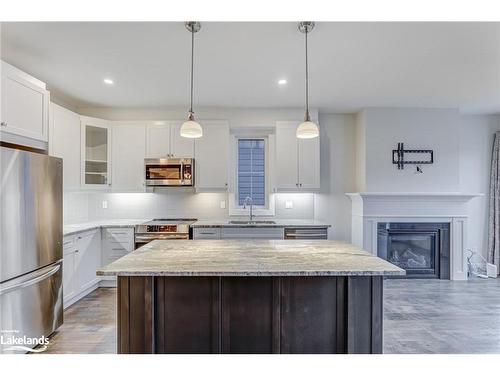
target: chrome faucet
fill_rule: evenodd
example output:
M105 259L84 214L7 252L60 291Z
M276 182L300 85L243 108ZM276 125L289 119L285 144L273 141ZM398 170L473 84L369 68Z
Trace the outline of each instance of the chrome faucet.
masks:
M249 196L248 195L245 199L243 207L243 209L246 209L247 204L249 204L249 214L250 222L254 221L253 220L253 201L251 197Z

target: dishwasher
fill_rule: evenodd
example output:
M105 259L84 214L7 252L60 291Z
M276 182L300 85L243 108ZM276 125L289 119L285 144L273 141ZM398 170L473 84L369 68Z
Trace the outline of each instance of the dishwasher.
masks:
M284 232L284 239L289 240L328 240L328 227L285 227Z

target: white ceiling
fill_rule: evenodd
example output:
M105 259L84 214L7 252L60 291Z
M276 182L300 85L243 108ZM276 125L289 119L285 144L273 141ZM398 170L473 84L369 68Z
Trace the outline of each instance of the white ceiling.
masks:
M352 112L364 107L457 107L468 113L500 113L500 23L318 23L310 36L310 104L324 112ZM45 81L54 95L77 107L102 106L127 107L187 106L189 98L190 35L180 22L147 23L2 23L1 58ZM196 37L195 68L195 106L240 107L301 107L304 100L304 35L298 32L296 23L233 23L205 22ZM103 77L113 78L116 84L111 87L103 85ZM277 86L277 80L283 78L289 80L286 86Z

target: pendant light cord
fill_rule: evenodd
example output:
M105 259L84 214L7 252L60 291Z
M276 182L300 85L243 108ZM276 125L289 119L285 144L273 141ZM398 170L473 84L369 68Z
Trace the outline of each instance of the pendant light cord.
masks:
M192 44L191 53L191 84L190 103L190 113L193 113L193 91L194 75L193 70L194 72L194 25L191 31L191 40Z
M305 36L305 66L306 70L305 74L306 80L305 79L306 91L306 116L309 116L309 106L308 79L308 32L306 29Z

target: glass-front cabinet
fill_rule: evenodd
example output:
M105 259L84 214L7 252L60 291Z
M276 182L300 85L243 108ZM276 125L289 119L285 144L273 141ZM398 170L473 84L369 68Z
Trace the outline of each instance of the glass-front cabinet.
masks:
M81 122L82 127L81 132L82 145L81 149L82 153L82 184L87 187L99 188L111 186L111 128L106 121L98 119L86 117L82 117Z

